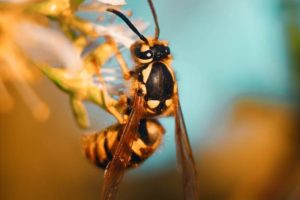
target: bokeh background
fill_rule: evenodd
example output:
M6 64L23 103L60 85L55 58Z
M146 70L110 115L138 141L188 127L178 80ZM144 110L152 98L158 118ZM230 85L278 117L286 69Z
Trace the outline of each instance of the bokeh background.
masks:
M162 1L154 0L159 18L161 29L161 39L169 40L174 59L173 65L178 77L182 105L199 173L201 199L218 200L300 200L299 120L297 112L300 58L300 2L296 0L212 0L208 1L190 0L166 0ZM48 80L42 77L33 88L48 105L52 114L46 122L36 121L23 102L18 100L12 112L0 115L0 199L6 200L23 199L37 200L70 199L95 199L99 197L104 172L87 161L81 151L80 136L85 132L76 125L69 103L69 98ZM167 130L163 143L159 150L139 168L127 173L120 190L119 199L182 199L182 189L179 175L176 170L176 160L174 138L174 122L171 118L162 120ZM92 123L91 131L101 129L112 123L114 119L91 104L87 104ZM133 10L133 18L142 19L152 24L152 17L146 1L136 1L128 0L125 9ZM144 34L153 35L153 25ZM9 86L17 99L18 94Z

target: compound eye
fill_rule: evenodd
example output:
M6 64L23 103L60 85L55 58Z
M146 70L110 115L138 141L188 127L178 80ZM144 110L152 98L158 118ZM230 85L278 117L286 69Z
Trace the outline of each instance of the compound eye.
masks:
M144 63L151 62L154 56L154 53L153 52L148 45L142 45L138 47L135 50L135 55L140 61L140 62Z
M137 56L139 58L145 60L152 59L153 58L153 54L152 50L148 50L144 52L140 52Z

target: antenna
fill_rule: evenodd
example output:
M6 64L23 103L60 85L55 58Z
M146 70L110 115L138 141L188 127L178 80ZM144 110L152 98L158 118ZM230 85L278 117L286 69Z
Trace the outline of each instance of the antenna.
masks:
M160 30L158 22L157 14L156 13L152 0L148 0L148 3L150 7L155 23L155 39L157 40L159 38Z
M117 10L112 8L109 8L106 10L115 14L121 18L128 26L137 36L138 34L138 37L146 43L149 44L149 43L146 37L141 34L137 29L131 22L124 14Z

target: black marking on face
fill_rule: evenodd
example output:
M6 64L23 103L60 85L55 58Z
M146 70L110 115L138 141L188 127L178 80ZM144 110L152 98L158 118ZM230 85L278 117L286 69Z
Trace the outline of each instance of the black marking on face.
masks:
M148 50L144 51L141 50L142 45L138 45L135 49L135 51L134 52L136 57L143 60L147 60L152 59L154 55L151 49L149 48Z
M155 61L159 61L165 58L167 58L170 53L170 50L168 46L160 45L153 45L155 46L151 47L151 49L154 55L153 60Z

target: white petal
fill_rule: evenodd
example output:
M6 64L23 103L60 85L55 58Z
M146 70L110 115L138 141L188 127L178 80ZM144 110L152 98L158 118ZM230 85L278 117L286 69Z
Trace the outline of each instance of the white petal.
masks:
M50 64L62 65L64 67L72 69L77 69L81 68L82 61L80 57L80 52L76 50L72 44L61 32L54 30L32 23L28 22L20 23L18 32L15 36L17 42L34 61L42 62L46 62Z
M126 1L124 0L97 0L100 2L106 4L108 4L116 6L121 5L125 5L126 3Z

